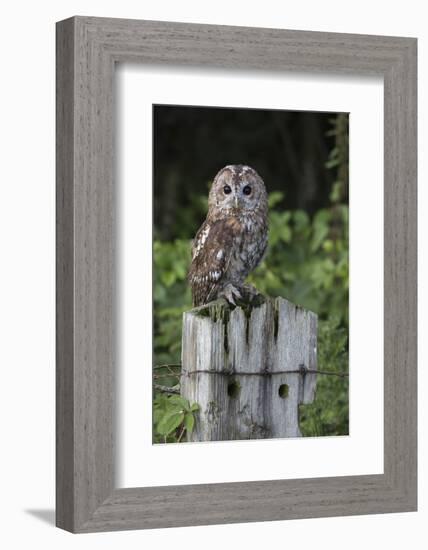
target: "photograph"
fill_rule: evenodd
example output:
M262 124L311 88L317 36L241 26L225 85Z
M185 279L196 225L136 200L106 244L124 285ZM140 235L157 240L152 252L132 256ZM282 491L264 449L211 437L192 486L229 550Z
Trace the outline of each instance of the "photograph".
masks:
M154 104L153 115L153 444L349 435L349 374L348 353L349 319L349 113Z

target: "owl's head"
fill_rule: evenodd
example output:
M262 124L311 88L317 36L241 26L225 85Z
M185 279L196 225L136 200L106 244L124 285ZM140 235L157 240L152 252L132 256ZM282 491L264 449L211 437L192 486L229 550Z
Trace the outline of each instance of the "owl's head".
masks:
M228 165L220 170L215 177L210 191L208 203L209 207L209 213L213 214L216 213L223 215L236 215L243 213L255 212L259 211L263 213L267 211L267 195L265 186L263 180L253 168L245 165Z

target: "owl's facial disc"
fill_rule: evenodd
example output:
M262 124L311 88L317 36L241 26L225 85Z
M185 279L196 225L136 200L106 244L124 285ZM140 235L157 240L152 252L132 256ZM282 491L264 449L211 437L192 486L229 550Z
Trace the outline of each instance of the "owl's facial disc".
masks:
M218 172L215 178L210 192L209 201L209 208L212 212L220 213L227 215L245 214L245 212L250 212L266 208L266 192L263 181L254 169L248 166L242 165L228 165Z

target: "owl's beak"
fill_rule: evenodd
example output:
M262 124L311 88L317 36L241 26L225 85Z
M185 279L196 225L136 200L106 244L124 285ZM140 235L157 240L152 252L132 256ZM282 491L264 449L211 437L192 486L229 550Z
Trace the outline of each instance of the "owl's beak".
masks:
M234 205L237 210L238 207L238 197L239 196L235 195L234 200Z

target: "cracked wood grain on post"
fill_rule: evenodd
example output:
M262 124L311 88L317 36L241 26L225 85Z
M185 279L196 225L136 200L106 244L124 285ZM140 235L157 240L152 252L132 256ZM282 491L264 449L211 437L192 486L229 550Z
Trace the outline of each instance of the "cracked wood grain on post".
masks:
M297 437L301 435L298 418L299 404L313 402L316 384L316 373L301 375L298 368L302 366L312 370L316 368L317 317L314 313L305 310L281 298L269 298L259 306L232 309L222 300L184 313L183 321L183 335L181 392L183 397L199 404L200 409L196 417L196 427L191 437L191 441L205 441Z

